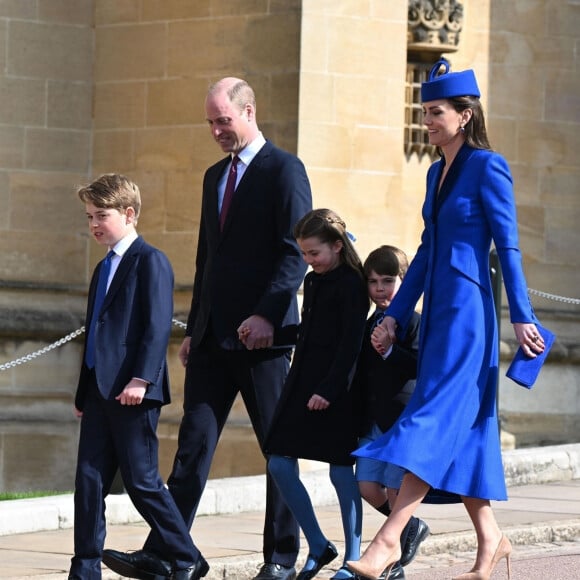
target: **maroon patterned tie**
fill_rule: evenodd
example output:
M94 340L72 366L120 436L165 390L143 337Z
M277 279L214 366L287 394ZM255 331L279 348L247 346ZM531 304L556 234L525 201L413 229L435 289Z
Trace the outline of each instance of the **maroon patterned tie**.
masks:
M237 166L239 159L237 155L232 158L232 160L227 180L225 188L219 220L220 226L220 231L223 230L228 210L235 190L237 174Z

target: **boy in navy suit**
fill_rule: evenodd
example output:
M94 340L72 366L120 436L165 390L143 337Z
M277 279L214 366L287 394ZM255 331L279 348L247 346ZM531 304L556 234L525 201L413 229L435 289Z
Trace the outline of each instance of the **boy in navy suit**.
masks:
M408 259L403 251L393 246L383 245L370 253L363 265L370 298L377 308L367 322L366 331L357 368L356 383L362 394L364 407L361 445L372 441L389 429L401 413L412 392L416 375L420 315L415 313L409 325L407 334L379 355L371 343L371 335L400 286L408 267ZM394 501L404 470L394 465L367 458L356 458L356 476L361 494L365 500L382 513L389 515L389 498ZM401 561L391 569L388 579L392 580L405 578L403 567L413 559L422 540L428 536L429 528L423 520L413 517L401 537L402 553Z
M170 568L158 571L160 576L180 580L196 579L207 573L207 563L200 557L171 495L164 485L158 470L158 443L156 432L161 406L170 401L166 356L173 314L173 273L170 263L164 254L146 243L135 231L141 205L139 188L123 175L107 174L77 191L84 203L90 232L98 243L108 247L109 253L96 267L90 284L87 313L85 349L75 401L75 412L81 421L75 489L74 553L68 580L100 580L102 556L106 531L105 500L118 468L128 494L140 514L160 535L171 558Z

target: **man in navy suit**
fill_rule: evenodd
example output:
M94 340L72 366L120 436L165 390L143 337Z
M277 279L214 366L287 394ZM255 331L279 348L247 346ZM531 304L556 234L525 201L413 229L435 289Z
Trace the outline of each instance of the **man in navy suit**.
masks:
M158 470L158 444L156 432L161 406L169 402L169 388L166 359L173 312L173 274L171 266L164 254L146 243L135 231L141 205L139 188L122 175L106 174L77 192L85 206L90 232L99 244L108 246L109 254L96 268L90 285L87 314L85 350L75 402L75 411L81 422L75 490L74 556L70 566L69 580L100 580L105 528L105 499L118 468L133 504L149 525L157 530L168 557L167 575L176 580L192 580L209 569L193 544L187 528L171 495L164 486Z
M291 346L273 346L273 328L298 323L297 291L304 277L306 266L292 234L293 225L312 208L310 185L303 164L297 157L278 148L264 138L257 125L254 92L244 80L225 77L209 88L206 100L206 115L211 134L227 156L207 170L203 182L203 194L193 296L185 337L179 355L186 368L183 418L180 429L178 448L168 485L188 527L192 525L219 438L237 394L241 393L259 443L263 445L289 366ZM293 580L296 574L294 566L299 548L299 532L297 524L272 481L267 475L267 502L264 531L264 564L254 580ZM118 570L117 562L133 564L133 577L141 578L155 556L162 562L169 556L156 532L152 531L142 550L131 554L113 554L106 561L111 569ZM238 338L238 328L242 325L250 331L243 345Z

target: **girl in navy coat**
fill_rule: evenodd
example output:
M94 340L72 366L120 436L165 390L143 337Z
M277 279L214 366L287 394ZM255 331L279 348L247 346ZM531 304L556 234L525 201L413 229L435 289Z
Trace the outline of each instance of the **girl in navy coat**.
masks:
M391 514L359 561L347 563L352 570L369 578L376 578L400 558L399 535L430 486L460 495L476 530L479 545L473 569L457 578L461 580L488 579L497 562L505 558L509 569L510 543L498 527L489 500L507 500L496 412L496 383L498 360L496 316L489 271L489 251L493 240L500 259L514 332L525 353L532 357L543 351L544 345L535 325L537 321L530 305L519 249L514 195L510 171L503 157L491 151L487 138L479 91L473 70L450 74L448 62L442 59L432 68L429 81L422 85L424 122L429 132L430 143L437 146L443 157L428 170L426 199L423 208L424 230L419 248L399 291L390 306L382 325L391 341L395 340L396 326L406 327L419 297L423 294L417 382L410 402L393 428L380 438L355 453L389 461L406 469L406 473ZM446 73L436 76L443 64Z
M294 357L265 447L269 456L268 469L301 527L309 544L309 557L297 580L307 580L315 577L322 567L338 556L335 546L327 540L319 526L307 491L299 478L298 457L330 463L330 478L336 490L341 510L346 546L345 560L359 557L362 522L362 503L353 471L354 457L350 454L357 447L358 425L358 396L350 389L364 331L369 304L361 262L347 234L345 224L334 212L323 208L308 213L295 227L294 233L305 261L313 269L305 278L301 326L285 327L275 338L285 343L288 339L297 344ZM346 579L356 577L344 566L333 578Z

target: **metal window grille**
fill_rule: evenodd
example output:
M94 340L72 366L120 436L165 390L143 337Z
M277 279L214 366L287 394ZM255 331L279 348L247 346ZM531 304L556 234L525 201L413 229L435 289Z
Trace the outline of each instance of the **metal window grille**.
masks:
M405 153L408 159L414 152L421 158L426 154L433 158L437 157L436 147L429 144L428 132L423 124L423 118L421 98L421 84L427 80L430 69L432 65L425 63L408 62L407 67L407 74L405 92Z

